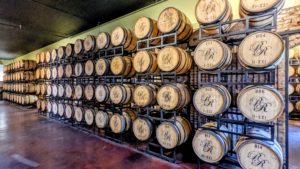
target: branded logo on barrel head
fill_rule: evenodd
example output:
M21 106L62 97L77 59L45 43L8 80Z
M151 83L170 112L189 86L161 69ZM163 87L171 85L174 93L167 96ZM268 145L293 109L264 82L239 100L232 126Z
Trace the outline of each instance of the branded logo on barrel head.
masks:
M265 164L270 162L264 157L266 157L265 154L255 151L251 151L249 152L247 157L251 160L251 164L254 166L262 168L260 169L265 169Z

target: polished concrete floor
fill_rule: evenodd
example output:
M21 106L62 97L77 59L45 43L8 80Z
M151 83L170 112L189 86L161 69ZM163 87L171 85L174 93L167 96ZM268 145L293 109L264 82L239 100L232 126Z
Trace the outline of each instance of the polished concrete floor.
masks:
M91 169L97 168L100 169L136 169L165 169L169 168L180 169L196 168L196 165L186 164L172 164L144 154L142 154L127 147L118 145L98 138L89 134L82 132L61 124L48 120L37 115L35 110L29 110L21 107L17 107L13 104L0 101L0 169L29 169L33 168L48 169L84 169L82 168ZM290 168L295 169L300 169L300 122L291 121L290 130ZM208 166L201 166L201 168L213 168Z

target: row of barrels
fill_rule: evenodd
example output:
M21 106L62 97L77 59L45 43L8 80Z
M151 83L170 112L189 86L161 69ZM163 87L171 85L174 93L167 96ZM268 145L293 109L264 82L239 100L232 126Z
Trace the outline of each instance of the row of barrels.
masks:
M3 99L6 100L16 103L23 105L35 104L38 99L37 96L33 95L23 95L6 92L3 92Z
M177 40L185 41L189 39L193 32L193 29L190 21L184 13L173 7L170 7L163 10L159 16L157 21L148 17L140 17L136 22L134 26L133 31L124 27L119 26L113 29L111 33L105 32L101 32L96 36L91 35L87 35L85 39L77 39L74 44L69 43L65 46L61 46L57 49L50 51L39 53L36 57L37 63L49 63L58 60L71 57L71 56L83 54L85 52L94 52L100 50L106 49L112 46L123 46L125 50L132 52L136 50L137 42L138 39L154 38L160 35L173 32L177 32ZM160 43L160 39L155 39L150 42L153 45Z
M300 76L300 67L298 66L289 66L288 69L288 73L289 77L298 76Z
M10 84L4 83L3 86L3 90L6 91L16 92L25 93L35 93L36 91L36 85L33 83L13 83L15 84L8 83Z
M300 51L299 47L294 47L296 48L289 49L289 58L292 59L300 59Z
M105 84L95 85L90 84L86 85L54 84L50 85L42 84L38 84L36 87L36 94L41 95L46 95L56 97L65 97L65 98L78 100L85 99L90 101L94 99L101 103L112 103L117 105L134 103L140 107L153 106L157 103L162 108L166 110L171 110L183 108L189 104L191 95L190 91L186 85L178 83L174 84L167 84L160 87L153 84L145 84L137 85L136 87L130 84L116 85L109 85Z
M4 64L3 69L4 73L7 73L11 71L26 70L34 70L37 66L37 65L36 61L32 60L20 60L18 61L17 61L11 64L5 65Z
M33 71L20 71L18 72L5 74L3 75L3 79L4 83L6 81L31 81L35 80L35 72Z
M231 145L231 138L230 134L223 132L214 131L209 129L216 129L218 123L214 123L210 122L212 123L207 123L202 126L205 129L198 129L196 132L192 142L193 149L196 155L202 160L209 163L216 163L220 161L229 151L233 147L237 154L238 161L242 167L246 169L255 168L268 168L281 169L283 166L283 151L279 143L275 140L274 142L251 138L252 137L239 137L235 145ZM252 128L247 131L248 136L257 137L270 138L270 134L264 130L256 128ZM223 125L219 128L224 131L231 131L225 126Z
M237 106L243 115L250 120L255 122L262 123L275 121L282 113L284 109L284 101L282 95L274 88L270 86L247 86L240 91L237 97ZM224 86L220 85L206 85L197 89L193 97L193 104L197 111L201 114L207 116L215 116L224 113L228 109L231 102L231 97L228 90Z

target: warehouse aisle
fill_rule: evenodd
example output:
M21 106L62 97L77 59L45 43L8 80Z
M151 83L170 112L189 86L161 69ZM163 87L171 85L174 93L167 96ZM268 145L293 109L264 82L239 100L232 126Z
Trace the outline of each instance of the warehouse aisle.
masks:
M174 169L189 168L188 165L173 165L151 157L134 152L129 149L112 144L101 140L83 132L78 131L69 127L50 121L38 116L35 110L27 110L23 108L16 108L14 104L6 102L0 102L0 169L15 168L22 169L26 168L57 169L93 168L106 169L132 169L136 168L143 169L152 168L159 169L176 168Z

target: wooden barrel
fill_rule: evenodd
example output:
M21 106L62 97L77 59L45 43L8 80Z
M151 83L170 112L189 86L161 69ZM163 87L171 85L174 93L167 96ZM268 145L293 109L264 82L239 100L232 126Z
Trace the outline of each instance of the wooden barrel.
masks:
M68 78L72 77L73 73L73 68L71 64L67 64L64 69L65 75L67 78Z
M160 145L166 149L172 149L186 142L190 134L191 130L191 126L189 122L186 118L179 116L176 117L176 121L175 123L167 122L162 122L156 129L156 138Z
M77 39L75 42L74 47L74 51L76 55L82 54L84 51L84 41L80 39Z
M246 137L240 137L237 142L235 148L236 146L236 149L238 161L242 168L247 169L266 168L279 169L283 168L283 152L281 147L279 143L275 140L271 142L258 139L244 138ZM248 134L252 136L270 138L270 134L260 129L256 128L255 128L250 131L251 132L247 131Z
M41 100L39 98L36 103L37 110L40 110L41 108ZM4 96L5 96L5 95L4 94Z
M98 110L95 116L95 122L97 127L101 129L104 128L109 127L109 124L110 120L113 115L113 113L109 111L108 112L102 111L100 110L99 112Z
M52 112L52 103L49 101L47 104L47 112L50 113Z
M140 17L136 22L134 28L134 32L135 36L139 39L143 39L154 38L161 35L160 31L158 29L157 25L157 21L154 20L148 17ZM153 40L149 43L152 45L156 45L160 42L160 38Z
M295 58L295 51L293 49L289 49L289 59L291 59Z
M257 122L270 122L276 120L280 115L283 111L284 107L284 103L283 99L281 95L277 90L272 87L268 86L249 86L240 91L240 92L237 98L237 105L243 115L249 119L249 120Z
M86 124L90 126L94 123L95 111L92 109L86 109L84 113L84 117Z
M52 96L56 97L58 93L58 89L57 85L53 84L52 87Z
M284 0L271 0L267 2L261 1L251 1L241 0L240 4L240 8L239 13L241 17L253 16L262 14L263 13L267 13L272 11L276 9L277 12L279 12L282 7L283 9L284 4ZM257 17L249 19L249 26L252 27L261 27L266 26L272 24L273 20L274 20L272 16L263 16L261 17Z
M51 70L52 79L56 79L57 77L58 72L57 74L57 68L56 67L52 67Z
M136 48L137 39L133 33L132 32L132 31L126 28L118 26L112 31L111 36L111 42L113 46L123 46L125 50L130 52L135 50Z
M111 117L109 125L110 125L111 130L115 133L121 133L126 131L130 131L128 130L131 129L132 122L137 118L137 113L129 109L126 109L126 110L121 113L123 114L118 114L116 113Z
M95 70L94 66L94 62L91 60L87 60L85 63L85 69L84 67L85 73L88 77L89 76L93 75Z
M75 107L75 119L77 122L81 122L83 119L84 109L81 107Z
M46 53L45 59L46 63L50 63L51 59L51 53L52 52L48 51Z
M293 103L289 102L288 105L288 111L289 113L293 112L295 108L294 107Z
M212 39L208 39L210 40L205 40L200 42L197 46L194 53L194 60L199 69L210 71L209 70L223 69L229 66L232 60L232 56L230 48L224 43L220 41Z
M283 41L280 36L275 33L271 32L267 32L259 31L258 32L252 33L245 38L241 43L239 47L238 53L238 57L239 61L243 66L253 68L265 68L279 64L280 61L283 55L284 48L284 44Z
M83 67L82 63L76 63L75 65L74 72L76 77L82 76L84 74Z
M133 86L129 84L125 84L121 85L116 85L111 87L110 92L110 100L111 100L113 104L129 104L132 99L133 90Z
M46 70L46 79L51 79L51 72L52 74L50 67L47 67Z
M177 40L184 41L188 39L190 39L189 38L193 32L193 29L190 21L186 15L177 9L173 7L168 7L161 12L158 18L157 24L159 31L165 34L173 32L177 32Z
M41 103L41 111L45 111L47 108L47 101L46 100L42 100Z
M40 56L40 61L39 59L40 63L45 63L45 52L41 52L39 56Z
M40 70L40 79L45 79L45 68L42 67Z
M91 84L87 84L89 85L86 85L84 89L84 93L85 99L89 100L89 101L93 99L94 99L94 86Z
M295 75L295 68L293 66L289 66L288 69L288 73L289 77L291 77Z
M62 46L61 45L58 49L57 53L58 55L58 59L61 60L59 59L64 59L66 55L66 47Z
M41 61L40 60L40 53L37 53L36 56L36 62L38 65ZM10 68L8 64L7 70L4 72L9 71Z
M196 132L192 142L193 149L196 155L202 160L208 163L216 163L220 161L227 153L230 148L230 136L226 133L225 133L209 130L210 127L211 128L216 129L217 125L217 123L207 123L202 126L203 127L208 128L208 129L198 129ZM223 125L219 128L224 131L228 131L228 129Z
M110 60L104 58L100 58L96 61L95 68L96 75L101 76L105 75L109 72L110 68L110 64L111 64Z
M111 39L109 33L105 32L100 32L98 36L97 35L96 44L98 49L101 50L109 48L111 44Z
M40 90L41 95L45 95L46 91L46 84L42 84Z
M167 84L160 87L157 93L157 101L159 105L162 109L169 110L179 109L185 107L190 101L190 92L187 86L183 84L175 83L177 84Z
M58 95L59 97L63 97L65 92L64 90L64 86L61 84L59 84L58 87Z
M299 112L300 112L300 101L297 101L295 105L295 109Z
M57 53L57 49L53 49L51 53L51 59L53 62L57 60L58 58Z
M58 103L58 115L61 117L63 117L65 112L65 105L62 103Z
M109 98L110 94L110 86L109 86L105 84L101 84L97 86L95 90L95 97L97 101L101 103L106 102L108 102L110 97Z
M76 85L75 88L75 98L78 99L78 100L83 98L83 92L84 90L82 85Z
M291 95L295 92L295 88L292 84L288 84L288 94ZM300 94L300 87L299 85L297 92L298 93L299 92ZM298 86L297 84L296 88Z
M66 58L69 58L74 55L74 44L68 43L66 46L65 52L66 54Z
M156 102L156 95L158 88L156 85L150 84L141 84L136 87L133 94L133 100L135 104L139 107L144 107L154 105Z
M37 84L36 87L36 93L38 96L41 92L41 84Z
M133 58L133 66L136 72L143 73L147 72L151 73L158 72L160 71L158 67L157 61L157 57L155 53L153 52L144 51L140 51L136 53Z
M152 136L153 130L153 126L152 122L149 119L145 118L139 117L135 120L134 120L132 128L133 128L133 132L135 137L140 141L146 141Z
M65 84L65 97L71 99L69 98L73 98L74 94L74 90L73 86L72 86L69 84Z
M95 50L96 48L96 37L92 35L87 35L87 36L84 40L84 49L86 52L90 52Z
M132 58L128 56L114 56L112 60L110 66L111 72L115 75L122 75L126 77L131 77L135 75L135 70L132 65Z
M57 77L58 79L62 79L64 75L64 70L63 65L59 65L57 68Z
M300 76L300 67L297 67L296 72L297 75Z
M207 116L213 116L218 115L226 111L229 107L231 103L231 97L229 92L224 86L218 85L208 85L198 88L193 97L193 104L196 110L200 113Z
M52 94L52 87L49 83L47 86L46 93L47 96L51 96Z
M65 107L65 116L67 119L71 119L74 115L74 111L75 113L74 108L72 105L66 104Z
M230 4L227 0L213 0L215 1L207 0L199 0L196 6L195 10L196 18L199 24L204 25L209 25L228 21L232 19L232 12ZM210 34L215 34L220 33L217 27L211 27L213 28L209 28L203 29L205 33ZM222 26L222 31L227 31L230 26L230 24L225 24L227 25Z
M192 65L192 59L190 55L184 50L182 48L170 46L167 46L160 50L157 56L157 61L159 69L165 72L175 72L178 74L183 74L189 71Z

